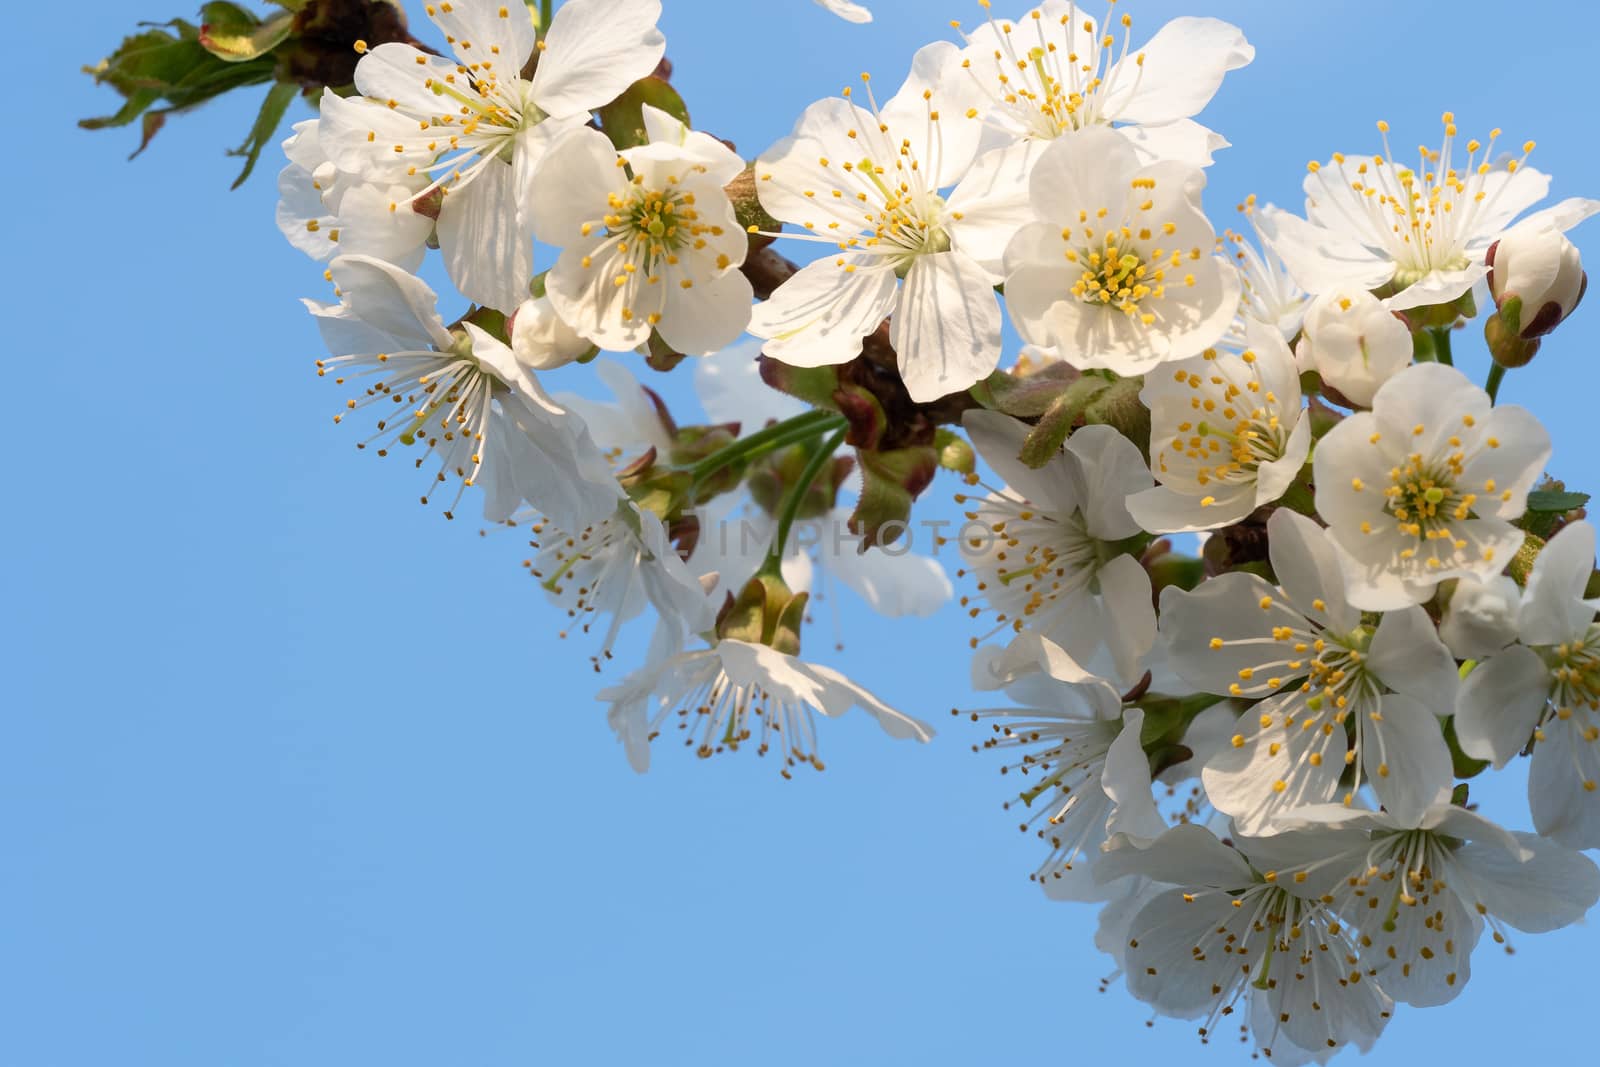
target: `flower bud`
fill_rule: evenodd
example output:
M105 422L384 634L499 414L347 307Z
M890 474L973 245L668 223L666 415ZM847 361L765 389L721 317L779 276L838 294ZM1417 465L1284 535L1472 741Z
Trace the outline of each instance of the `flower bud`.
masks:
M1302 370L1316 369L1323 381L1356 405L1368 408L1381 385L1412 362L1413 346L1411 334L1404 320L1368 292L1352 287L1331 290L1318 297L1307 310L1296 354Z
M1516 336L1525 341L1535 340L1549 333L1577 307L1586 289L1586 278L1578 251L1562 233L1553 227L1516 226L1489 248L1486 259L1489 268L1488 283L1497 309L1504 310L1510 297L1520 298L1521 308L1515 328Z
M1500 651L1516 640L1520 592L1512 578L1500 575L1485 583L1471 578L1460 579L1444 610L1439 627L1440 638L1457 659L1483 659Z
M587 357L595 351L595 346L575 332L557 313L546 295L525 300L513 316L511 328L511 348L519 363L534 370L551 370Z

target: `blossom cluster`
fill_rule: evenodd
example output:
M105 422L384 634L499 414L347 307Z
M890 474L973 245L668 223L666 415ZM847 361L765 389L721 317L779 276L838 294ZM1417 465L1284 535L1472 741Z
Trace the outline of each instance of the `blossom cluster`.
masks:
M639 772L665 735L705 757L752 748L789 775L820 762L822 720L860 707L893 738L931 740L931 726L800 651L811 591L826 568L882 616L933 614L957 593L938 558L897 548L917 499L939 479L960 481L959 604L981 627L970 648L983 750L1000 750L1041 856L1032 876L1049 898L1099 905L1098 943L1139 1000L1210 1035L1230 1015L1275 1062L1304 1063L1375 1043L1398 1005L1439 1006L1461 993L1477 943L1577 922L1600 894L1600 724L1600 586L1585 498L1550 479L1551 438L1533 412L1496 399L1504 374L1530 361L1584 295L1582 260L1564 234L1600 207L1579 197L1544 206L1551 180L1496 132L1462 143L1449 113L1438 145L1402 160L1380 121L1374 144L1309 164L1302 212L1246 201L1241 232L1218 231L1203 207L1208 167L1229 142L1196 118L1255 50L1232 24L1185 16L1144 36L1114 2L1103 20L1068 0L981 18L918 50L900 87L880 94L871 76L806 108L787 134L750 158L692 122L665 63L660 0L569 0L559 5L435 0L424 7L437 42L356 40L352 86L332 85L285 142L277 224L294 246L325 265L332 296L305 302L330 353L318 362L367 452L412 456L429 502L451 517L478 495L484 520L529 538L528 571L606 673L628 623L653 621L646 660L600 688L609 723ZM1501 828L1471 802L1469 779L1527 756L1531 834ZM691 369L706 421L684 425L642 375ZM1482 386L1456 366L1452 344L1480 316L1490 362ZM809 520L851 531L848 550L820 551L795 534ZM459 298L449 313L420 274L430 250ZM570 388L596 377L614 397L604 404ZM818 1L851 22L871 19L859 4Z

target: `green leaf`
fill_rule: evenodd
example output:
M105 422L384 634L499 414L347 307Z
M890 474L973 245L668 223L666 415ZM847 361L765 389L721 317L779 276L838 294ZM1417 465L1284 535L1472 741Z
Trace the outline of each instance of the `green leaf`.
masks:
M666 112L689 126L690 121L687 107L679 94L668 82L652 76L637 81L615 100L598 110L601 128L619 150L642 145L649 141L643 121L643 106L647 104Z
M245 164L240 174L231 187L236 190L251 174L262 150L271 140L289 105L297 94L297 87L288 83L275 83L269 91L245 142L238 149L230 151L230 155L245 156Z
M1527 510L1532 512L1561 514L1584 507L1591 498L1589 494L1578 492L1542 490L1534 490L1527 495Z
M268 53L288 38L292 27L293 13L286 11L273 16L264 22L252 13L232 3L217 0L202 6L199 43L211 54L229 63L251 60Z

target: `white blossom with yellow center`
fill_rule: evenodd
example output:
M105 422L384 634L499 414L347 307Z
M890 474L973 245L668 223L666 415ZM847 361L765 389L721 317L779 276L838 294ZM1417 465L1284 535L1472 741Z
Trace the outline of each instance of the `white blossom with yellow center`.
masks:
M1128 141L1107 128L1091 127L1058 138L1043 152L1030 177L1031 203L1037 221L1018 231L1005 253L1007 308L1025 342L1055 350L1059 357L1082 369L1103 368L1124 375L1140 375L1160 364L1198 355L1225 335L1239 306L1241 287L1236 269L1215 253L1216 235L1199 206L1205 173L1187 164L1166 161L1143 166Z
M1110 1L1103 29L1082 5L1064 0L1049 0L1015 20L988 18L966 35L961 63L985 98L985 120L993 132L985 145L1019 145L1024 173L1043 145L1068 132L1092 126L1113 127L1137 149L1143 162L1172 158L1201 168L1212 163L1212 153L1229 142L1192 120L1219 90L1226 73L1251 63L1255 52L1238 28L1217 19L1185 17L1170 21L1142 46L1132 48L1132 17L1116 14L1116 0ZM1114 20L1120 27L1120 37L1108 28ZM978 0L987 13L989 0Z
M1137 898L1144 904L1120 931L1120 942L1113 950L1133 995L1167 1017L1197 1020L1203 1044L1219 1036L1219 1026L1240 1011L1260 1053L1276 1064L1322 1063L1348 1045L1364 1051L1372 1046L1392 1015L1394 1001L1378 982L1351 929L1331 907L1288 879L1264 879L1253 852L1227 846L1201 825L1173 827L1148 847L1116 846L1103 856L1095 872L1100 879L1141 877L1153 884Z
M1238 314L1223 343L1233 347L1245 347L1245 326L1253 320L1276 328L1285 341L1292 343L1300 331L1311 297L1293 278L1278 251L1278 234L1271 221L1258 212L1255 194L1250 194L1238 208L1250 224L1255 240L1231 229L1223 234L1222 251L1234 264L1240 275L1242 296Z
M1303 812L1303 830L1240 844L1270 881L1327 902L1348 927L1376 981L1395 999L1418 1007L1437 1006L1458 997L1470 978L1470 956L1487 924L1494 941L1509 950L1505 928L1540 934L1579 921L1600 896L1600 871L1586 856L1533 834L1508 831L1480 815L1452 803L1444 793L1415 819L1328 806Z
M1464 162L1458 156L1454 115L1446 113L1441 147L1418 146L1419 160L1415 169L1398 160L1389 146L1387 122L1377 124L1383 139L1383 153L1370 156L1335 153L1327 164L1312 162L1305 180L1306 219L1274 208L1267 210L1283 239L1278 249L1301 285L1315 294L1346 284L1368 289L1389 288L1394 311L1448 303L1466 294L1487 272L1485 252L1515 218L1545 196L1551 179L1525 164L1534 142L1522 144L1520 156L1503 159L1494 157L1501 131L1493 130L1487 143L1469 139ZM1572 197L1523 220L1565 231L1600 210L1600 201Z
M666 43L656 26L661 0L569 0L561 5L541 42L525 4L517 0L433 0L424 10L445 36L455 60L427 54L406 43L385 43L365 54L356 67L355 84L362 97L345 100L330 92L322 98L323 140L339 168L378 179L398 163L430 180L413 198L442 192L437 229L440 250L453 283L469 300L510 313L526 298L533 271L531 209L538 199L533 176L548 147L561 132L587 124L592 110L608 103L658 65ZM540 55L531 81L521 75L537 45ZM390 209L404 211L408 205L397 197Z
M1536 830L1573 848L1600 848L1600 624L1594 620L1600 601L1582 598L1595 563L1595 531L1588 522L1576 522L1562 529L1539 555L1518 608L1516 631L1520 642L1490 657L1466 676L1455 721L1463 751L1501 767L1534 743L1527 791Z
M1415 818L1451 780L1451 761L1435 717L1452 712L1458 683L1455 663L1424 611L1414 605L1385 615L1373 627L1345 598L1337 551L1313 520L1279 509L1268 522L1271 561L1279 586L1247 572L1231 572L1205 581L1191 593L1168 587L1161 597L1161 632L1174 669L1184 681L1201 691L1261 700L1244 715L1230 745L1211 759L1201 777L1214 806L1233 817L1241 832L1256 835L1278 832L1296 809L1340 799L1350 805L1363 784L1369 785L1388 809L1405 818ZM1347 767L1353 776L1348 787L1340 784Z
M860 354L863 339L892 314L891 334L901 377L914 401L929 401L967 388L994 370L1001 352L1001 315L993 286L1000 281L998 253L1016 226L1011 220L963 212L968 187L958 184L972 164L981 129L972 85L951 67L955 46L943 41L920 49L906 83L882 108L877 106L867 83L866 106L854 94L817 101L800 118L791 135L764 153L755 164L757 194L768 213L805 231L790 237L814 241L832 249L799 271L755 310L749 332L768 341L764 354L790 365L808 367L845 363ZM992 193L987 184L974 195Z
M1139 680L1156 636L1150 576L1122 542L1141 533L1125 504L1127 497L1153 485L1137 447L1109 426L1083 426L1068 439L1066 449L1040 469L1031 469L1017 459L1030 427L998 412L968 411L962 422L979 456L1006 484L973 503L960 536L964 570L974 580L975 596L961 599L973 618L992 610L995 633L1034 631L1067 651L1073 659L1127 691Z
M603 349L625 351L647 343L653 330L678 353L707 356L738 339L749 322L753 288L738 268L744 261L748 241L723 187L744 169L741 158L705 134L667 135L683 125L652 108L647 120L660 135L647 144L618 153L605 135L590 129L571 130L552 147L541 169L540 194L534 211L535 233L541 241L564 249L545 281L554 310L577 332Z
M975 721L992 720L993 735L982 742L981 749L1021 753L1001 768L1001 774L1022 779L1017 800L1031 812L1018 828L1034 832L1050 849L1031 876L1053 900L1103 900L1115 893L1095 883L1090 872L1108 838L1118 833L1142 840L1153 839L1167 828L1153 800L1150 764L1139 740L1145 712L1135 705L1126 709L1115 686L1083 669L1067 652L1038 634L1024 632L1003 650L987 646L973 659L973 688L985 692L1003 690L1016 704L954 711Z
M555 604L586 634L597 620L606 626L594 662L598 672L601 659L608 660L623 625L641 614L647 606L654 608L659 625L682 638L709 628L716 615L703 587L669 540L667 528L655 514L629 501L604 519L578 530L566 530L545 517L531 517L530 544L538 553L523 565Z
M702 758L737 750L752 742L759 756L773 751L782 761L781 773L788 779L792 768L805 765L823 769L817 754L816 716L837 717L858 706L874 717L890 737L927 742L934 732L925 724L894 709L832 669L804 661L764 645L725 638L708 647L660 657L597 696L609 705L608 722L623 744L631 766L641 774L649 768L650 744L672 723L681 734L686 745Z
M1453 367L1426 362L1408 367L1387 381L1376 393L1370 410L1347 417L1318 443L1313 460L1318 511L1349 561L1350 601L1364 610L1380 611L1427 600L1440 581L1456 577L1488 578L1503 571L1523 542L1523 532L1511 524L1525 511L1527 494L1551 455L1550 435L1525 408L1509 405L1491 407L1488 395Z
M343 254L367 255L393 262L405 269L414 271L422 260L426 242L433 229L433 219L412 209L412 197L429 182L426 177L406 174L407 167L399 165L383 177L371 178L342 171L331 161L321 143L319 119L298 122L282 145L289 162L279 174L276 220L280 230L292 245L318 262ZM390 203L402 203L403 210L389 211Z
M511 517L524 501L568 528L581 528L613 513L623 499L620 487L580 418L552 401L508 347L471 323L464 323L459 334L446 329L435 309L437 297L425 283L389 263L365 256L336 257L328 270L341 301L335 305L306 301L333 356L318 361L318 374L361 389L334 421L358 411L377 409L376 432L357 445L385 457L396 445L418 449L417 468L435 468L421 502L428 504L439 487L457 483L445 515L450 518L467 488L480 484L485 492L484 518L497 523Z
M1128 510L1144 529L1153 533L1173 533L1215 529L1239 521L1257 508L1277 500L1293 482L1308 457L1311 443L1310 423L1303 406L1295 359L1277 328L1251 320L1246 326L1249 347L1241 352L1215 350L1149 373L1140 395L1152 415L1152 473L1161 485L1128 498Z

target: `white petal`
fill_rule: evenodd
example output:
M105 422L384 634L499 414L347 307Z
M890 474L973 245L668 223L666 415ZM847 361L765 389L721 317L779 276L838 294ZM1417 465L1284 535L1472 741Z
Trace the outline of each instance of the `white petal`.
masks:
M1600 897L1600 870L1587 856L1531 834L1514 833L1519 845L1532 856L1524 860L1506 850L1478 842L1469 842L1454 853L1460 872L1467 874L1470 884L1459 889L1465 895L1469 892L1497 918L1526 933L1542 933L1579 921Z
M1128 843L1142 846L1151 844L1166 831L1166 824L1155 804L1152 794L1149 760L1139 742L1145 714L1141 708L1131 706L1125 714L1123 728L1107 751L1101 775L1101 787L1113 803L1104 829L1108 836L1119 835Z
M1139 677L1142 660L1154 644L1157 623L1149 574L1134 556L1124 554L1115 557L1101 567L1098 578L1109 627L1100 635L1113 654L1119 678L1131 682Z
M425 9L430 18L450 38L454 50L464 63L489 63L500 78L511 78L519 73L531 55L538 35L530 12L512 3L501 4L493 0L455 0L454 3L430 4Z
M1485 582L1472 578L1460 578L1445 608L1438 629L1440 637L1455 657L1462 660L1489 658L1517 639L1521 591L1509 576L1498 575Z
M545 112L558 117L587 112L611 102L636 81L651 74L665 53L665 38L656 27L661 11L660 0L569 0L558 8L546 35L546 45L532 83L532 99Z
M1412 606L1385 614L1380 621L1367 655L1367 668L1390 688L1416 699L1437 716L1449 715L1455 708L1459 677L1454 659L1438 637L1433 622L1421 607Z
M1077 460L1085 493L1082 507L1088 533L1101 540L1118 540L1136 535L1140 529L1126 508L1126 497L1151 487L1153 480L1136 445L1109 426L1089 424L1068 437L1066 451Z
M1295 282L1309 293L1322 293L1347 284L1367 289L1378 288L1394 276L1395 264L1361 242L1316 225L1280 209L1268 206L1262 213L1264 219L1270 222L1277 236L1274 246Z
M936 559L912 553L890 554L877 546L859 554L849 545L843 550L825 557L829 570L867 602L874 611L886 617L914 616L927 617L936 613L951 597L954 589L944 568ZM832 521L842 523L845 516L838 513Z
M1212 530L1232 524L1246 517L1258 506L1256 494L1250 486L1244 485L1205 497L1179 493L1165 486L1157 486L1128 497L1126 505L1131 515L1143 530L1151 533L1166 534ZM1212 500L1208 505L1201 502L1206 499Z
M1231 145L1226 138L1210 129L1189 119L1182 119L1158 125L1138 125L1117 127L1116 131L1134 146L1141 164L1162 160L1178 161L1194 167L1207 167L1213 162L1214 153Z
M425 282L390 263L365 256L342 256L333 260L329 268L344 305L364 323L393 337L411 342L413 347L448 349L453 342L436 310L437 296Z
M1021 227L1035 220L1029 194L1029 177L1032 167L1049 142L1025 140L989 151L980 156L949 198L947 206L952 215L959 215L947 226L955 248L980 264L990 275L991 281L997 283L1004 278L1004 256L1007 245Z
M709 355L729 345L743 334L750 319L753 295L751 284L742 273L735 269L721 274L692 280L692 286L686 288L669 277L663 284L670 286L657 328L663 340L677 352L698 356Z
M781 285L769 299L756 306L748 331L769 341L762 351L768 356L794 366L811 367L846 363L860 354L864 337L874 331L894 307L898 283L893 271L883 267L866 267L850 272L833 257L828 255L807 265Z
M1600 742L1585 740L1580 730L1594 721L1592 713L1587 716L1576 714L1566 722L1552 718L1543 725L1544 739L1535 744L1529 775L1529 802L1534 825L1538 832L1570 848L1581 849L1600 848L1600 789L1585 788L1586 783L1600 785Z
M1081 508L1083 495L1077 466L1063 459L1057 458L1036 469L1026 466L1018 458L1031 427L1005 414L975 408L963 413L963 428L980 457L1016 495L1055 515L1067 515Z
M1395 820L1403 824L1414 824L1452 781L1452 764L1438 721L1428 706L1407 696L1392 694L1381 698L1381 718L1363 723L1362 760L1368 779L1379 798Z
M897 351L901 377L913 401L926 403L968 388L995 370L1001 350L1001 312L988 273L975 261L956 251L919 256L907 274L891 324L892 341Z
M1535 651L1517 644L1473 669L1461 684L1455 721L1456 732L1463 751L1474 758L1491 760L1497 768L1502 767L1527 745L1545 707L1547 693L1551 682L1549 670Z
M539 241L558 247L565 247L604 228L603 217L610 213L607 194L623 192L628 184L626 173L618 165L618 154L608 137L594 129L580 127L564 133L545 152L536 182L535 194L531 197L529 214L534 234Z
M1594 568L1596 539L1594 527L1585 520L1567 525L1551 539L1535 561L1519 613L1519 629L1523 642L1534 645L1557 645L1582 635L1594 617L1594 605L1581 599Z
M1177 886L1207 886L1227 890L1247 888L1254 880L1249 864L1238 851L1226 845L1207 829L1197 824L1181 824L1166 831L1146 848L1138 848L1118 842L1117 846L1107 851L1097 866L1096 879L1102 883L1133 874Z
M1465 466L1460 479L1467 489L1474 491L1491 479L1495 482L1496 492L1477 513L1507 521L1519 518L1525 510L1527 493L1539 478L1552 453L1552 443L1548 432L1532 412L1517 405L1497 405L1490 414L1484 427L1485 438L1495 442L1494 446L1481 449Z
M1325 626L1338 632L1350 632L1360 621L1360 613L1350 606L1344 595L1344 578L1336 550L1321 527L1312 520L1287 509L1280 509L1271 516L1267 525L1269 549L1273 570L1295 608Z
M1108 74L1103 107L1106 115L1114 120L1128 123L1157 124L1191 117L1201 112L1218 90L1226 73L1250 64L1256 52L1237 27L1213 18L1180 17L1165 24L1147 44L1119 62Z
M445 195L436 227L441 253L454 286L471 301L510 314L528 297L533 270L532 234L519 222L517 191L512 165L491 159L473 179Z
M872 22L872 13L864 7L849 0L815 0L818 4L830 12L849 22L859 24Z

